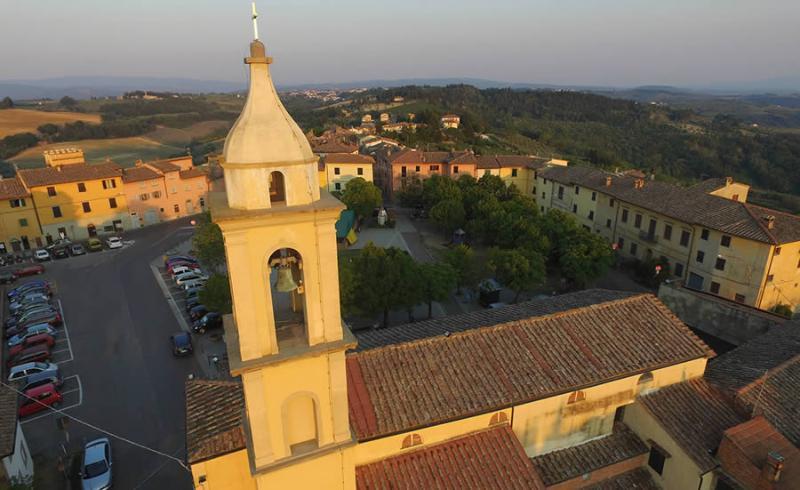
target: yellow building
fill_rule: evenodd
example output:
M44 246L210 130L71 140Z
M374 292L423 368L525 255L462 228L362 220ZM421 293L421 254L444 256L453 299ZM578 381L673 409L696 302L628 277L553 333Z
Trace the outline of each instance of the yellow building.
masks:
M48 243L62 236L79 240L102 234L109 234L132 228L125 194L123 188L121 168L112 162L93 165L83 164L74 164L52 167L18 170L18 178L29 192L41 226L42 232Z
M318 185L317 161L301 131L286 112L273 87L264 45L256 40L250 46L250 90L245 108L226 139L223 158L226 192L211 195L212 216L223 232L234 310L224 321L231 375L241 381L188 381L187 386L187 453L195 488L204 490L300 488L329 489L412 488L546 488L579 478L596 484L633 482L641 488L657 488L641 463L645 442L616 424L638 396L702 375L711 351L652 295L592 290L485 312L478 312L354 335L341 319L335 226L343 205ZM565 468L560 477L543 468L567 463L535 459L572 449L603 452L604 458L583 464L578 474ZM629 451L616 451L622 445L637 446Z
M42 232L30 192L26 189L18 177L0 180L0 254L23 251L43 246Z
M62 165L81 164L85 163L85 159L83 150L78 148L60 148L62 149L45 150L43 154L46 166L53 167L57 167Z
M620 258L641 260L658 259L668 262L674 276L684 281L686 286L766 310L782 304L796 309L800 302L800 217L746 203L748 187L730 180L714 181L690 188L584 167L551 167L537 172L535 195L542 211L557 209L573 215L584 228L599 234L616 245Z
M318 169L320 187L324 188L330 192L337 191L343 191L350 180L360 177L369 182L374 182L374 168L375 160L372 156L344 153L331 153L320 156Z

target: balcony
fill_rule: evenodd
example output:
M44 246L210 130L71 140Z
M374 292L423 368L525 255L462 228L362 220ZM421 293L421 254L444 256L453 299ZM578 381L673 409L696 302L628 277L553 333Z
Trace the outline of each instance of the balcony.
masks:
M643 230L639 232L639 237L642 241L650 243L658 243L658 237L654 234L656 233L650 233L647 231Z

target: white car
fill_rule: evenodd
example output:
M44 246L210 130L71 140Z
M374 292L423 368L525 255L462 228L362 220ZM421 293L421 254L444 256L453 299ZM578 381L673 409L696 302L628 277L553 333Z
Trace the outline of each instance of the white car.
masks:
M34 252L34 259L40 262L49 261L51 260L51 256L49 252L47 250L43 249L39 249Z
M119 237L113 236L115 237L110 237L106 240L106 244L109 249L113 249L122 248L123 244L123 240Z
M200 281L204 282L208 280L208 276L204 274L199 272L193 273L187 273L179 275L176 279L176 284L181 286L190 281Z
M172 276L175 277L188 272L193 272L197 270L198 269L188 267L186 266L180 266L173 269L172 270Z

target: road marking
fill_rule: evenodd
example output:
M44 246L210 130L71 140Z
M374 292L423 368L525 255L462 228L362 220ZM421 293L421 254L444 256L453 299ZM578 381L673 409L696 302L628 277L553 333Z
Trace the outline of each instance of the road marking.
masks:
M80 378L77 374L63 379L62 387L68 380L75 379L78 384L78 388L69 390L61 393L62 397L68 394L78 392L78 401L75 403L67 406L59 407L59 410L64 411L81 406L83 401L82 389L82 385L80 381ZM21 424L26 424L46 417L58 413L48 410L50 409L45 409L46 411L34 417L26 419L21 421Z
M71 348L71 340L70 342L68 331L66 319L64 312L62 303L60 299L57 300L62 321L63 332L67 343L67 349L69 352L69 359L57 362L56 364L60 364L68 362L74 360L74 356L73 352Z
M65 352L70 352L70 350L68 349L59 349L61 350L51 351L51 354L53 354L53 355Z
M177 321L183 331L190 332L189 326L184 317L179 310L176 302L156 265L151 262L150 266L153 273L159 286L162 290L162 293L167 300L167 302Z

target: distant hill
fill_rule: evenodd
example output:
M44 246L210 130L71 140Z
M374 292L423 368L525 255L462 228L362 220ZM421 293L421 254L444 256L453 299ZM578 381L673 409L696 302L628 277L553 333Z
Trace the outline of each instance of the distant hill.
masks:
M245 90L245 83L177 78L128 77L64 77L51 79L0 81L0 98L8 96L15 100L51 98L56 99L66 96L81 99L87 99L93 97L117 96L129 91L140 90L186 93L226 93Z

